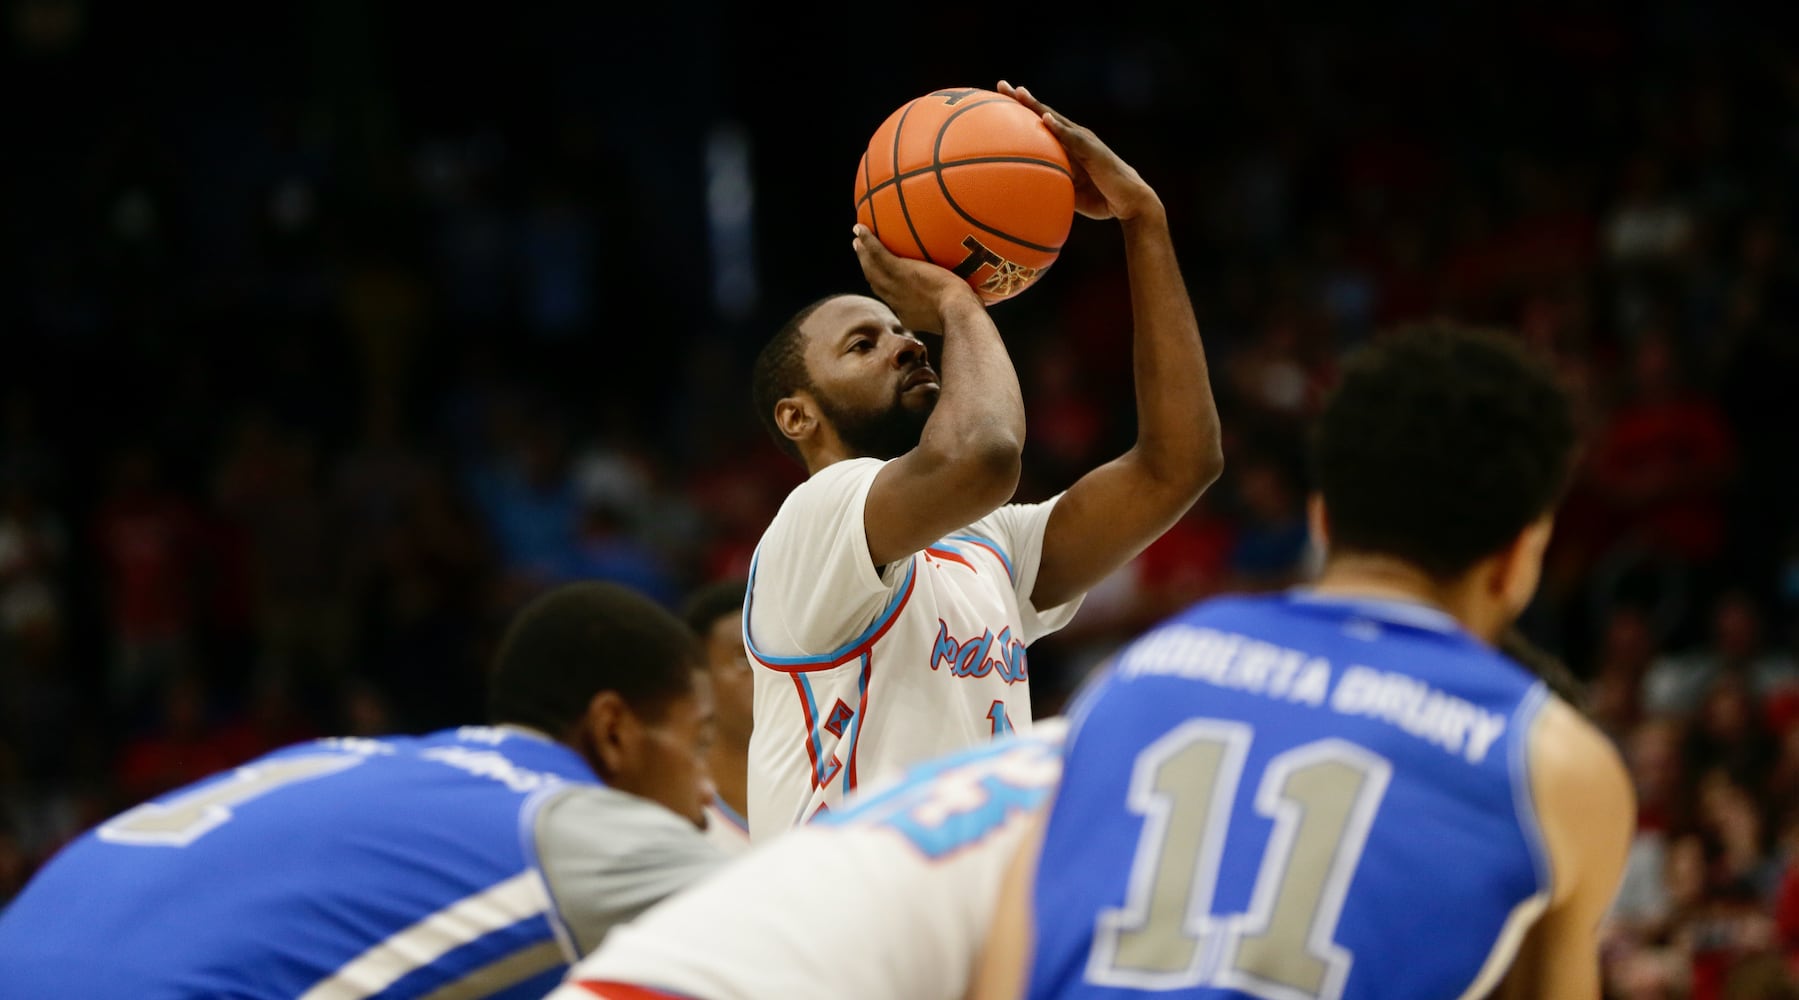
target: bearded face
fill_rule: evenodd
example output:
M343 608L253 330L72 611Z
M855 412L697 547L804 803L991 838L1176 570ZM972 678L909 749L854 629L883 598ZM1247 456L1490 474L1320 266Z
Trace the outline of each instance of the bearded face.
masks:
M816 396L818 405L845 445L860 455L887 460L900 456L918 445L926 422L937 400L937 393L913 393L914 398L908 400L906 391L900 388L882 405L871 407L854 404L822 394Z

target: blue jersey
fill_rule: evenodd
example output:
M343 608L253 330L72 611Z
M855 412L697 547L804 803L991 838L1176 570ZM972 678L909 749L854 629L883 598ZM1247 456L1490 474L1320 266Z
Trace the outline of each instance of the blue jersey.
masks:
M1215 600L1188 609L1125 647L1075 704L1063 778L1048 825L1035 885L1036 951L1031 972L1031 998L1166 997L1292 1000L1482 997L1502 976L1524 931L1546 903L1549 877L1529 793L1525 754L1532 722L1546 695L1544 685L1435 610L1394 602L1341 600L1296 593Z
M0 998L305 998L418 997L449 987L455 996L542 997L575 957L559 942L554 913L533 848L532 821L537 802L574 782L597 783L592 771L573 750L556 743L507 729L467 727L418 738L326 739L288 747L120 814L69 845L44 867L0 917Z

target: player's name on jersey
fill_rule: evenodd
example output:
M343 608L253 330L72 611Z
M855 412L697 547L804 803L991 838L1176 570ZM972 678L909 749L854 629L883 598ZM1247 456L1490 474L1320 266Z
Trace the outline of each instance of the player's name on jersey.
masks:
M1353 664L1339 671L1327 658L1249 637L1208 628L1176 625L1167 627L1126 650L1116 669L1121 678L1149 675L1172 676L1255 695L1385 722L1478 766L1507 726L1507 718L1402 673Z
M528 792L562 783L562 779L556 775L521 767L495 751L474 750L454 745L431 748L422 752L419 757L458 768L474 775L499 781L515 792Z

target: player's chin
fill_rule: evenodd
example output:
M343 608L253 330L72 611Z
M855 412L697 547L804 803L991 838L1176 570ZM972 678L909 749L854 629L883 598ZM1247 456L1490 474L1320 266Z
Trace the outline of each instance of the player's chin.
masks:
M899 395L900 406L915 412L929 413L934 407L941 393L941 387L936 383L926 382L902 389Z

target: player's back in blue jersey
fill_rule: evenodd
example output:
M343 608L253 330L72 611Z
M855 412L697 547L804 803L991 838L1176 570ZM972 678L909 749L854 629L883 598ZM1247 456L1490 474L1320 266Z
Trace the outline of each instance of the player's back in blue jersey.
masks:
M537 803L574 783L597 781L581 757L567 746L512 730L470 727L414 738L321 740L290 747L127 811L73 842L52 860L0 917L0 998L157 998L414 997L452 986L459 996L542 997L573 958L557 942L556 917L531 845L531 820Z
M1209 601L1180 614L1124 648L1076 706L1062 782L1045 835L1035 886L1036 950L1031 970L1031 998L1089 998L1149 994L1185 998L1256 997L1265 1000L1398 1000L1479 996L1497 983L1550 888L1524 767L1531 724L1546 695L1542 684L1437 611L1416 604L1331 598L1297 593Z

